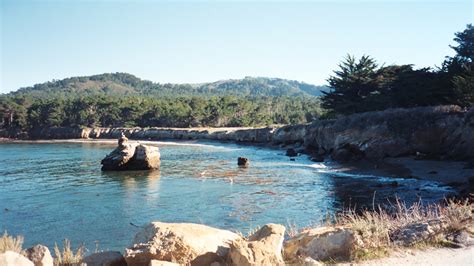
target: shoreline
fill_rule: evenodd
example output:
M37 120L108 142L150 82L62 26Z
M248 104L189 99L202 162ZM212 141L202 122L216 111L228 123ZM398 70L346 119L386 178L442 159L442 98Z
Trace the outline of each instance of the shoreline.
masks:
M474 180L474 168L470 167L468 162L464 161L444 160L420 160L413 156L404 156L406 157L386 158L376 161L372 161L365 159L359 161L342 163L326 159L321 163L329 166L331 171L352 175L361 175L408 179L416 179L436 182L451 187L459 197L470 197ZM248 146L261 147L283 152L287 149L296 149L299 153L297 157L288 157L289 160L302 156L307 156L310 161L312 156L300 148L302 146L287 144L289 145L275 145L271 143L263 143L241 142L208 139L182 140L173 139L161 140L151 140L129 139L132 141L150 145L181 146L219 146L219 144L231 144ZM4 143L21 144L48 144L67 143L116 145L116 139L53 139L31 140L23 140L0 138L0 144Z

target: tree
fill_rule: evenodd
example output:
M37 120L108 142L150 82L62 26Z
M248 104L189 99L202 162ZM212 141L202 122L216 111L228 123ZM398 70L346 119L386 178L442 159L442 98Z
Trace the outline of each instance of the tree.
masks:
M464 31L456 33L453 41L457 42L457 46L450 46L457 54L453 57L447 57L441 70L445 74L447 79L451 82L448 87L451 89L450 101L454 104L466 107L474 105L474 84L473 86L474 78L474 27L469 23Z
M358 60L353 56L347 55L344 61L337 66L341 69L334 71L335 76L330 76L328 82L331 88L330 92L323 92L322 101L322 106L327 109L335 113L346 114L367 111L373 108L366 105L370 102L373 102L372 98L378 94L377 73L378 66L375 60L368 56L364 55Z

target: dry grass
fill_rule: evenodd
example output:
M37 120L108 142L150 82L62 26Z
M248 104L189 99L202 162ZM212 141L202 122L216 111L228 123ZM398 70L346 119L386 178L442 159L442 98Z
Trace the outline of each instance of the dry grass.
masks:
M75 252L71 249L71 245L69 240L65 239L63 244L64 244L62 251L59 248L55 242L55 245L54 250L55 254L54 265L57 266L76 266L80 265L80 263L83 257L84 251L84 246L81 245Z
M3 253L7 251L12 251L21 254L23 253L22 247L24 239L23 236L16 236L18 237L9 236L6 231L5 231L3 235L0 239L0 253Z
M354 210L348 210L337 215L335 224L351 228L359 236L360 242L354 253L353 259L358 260L369 259L377 257L385 256L394 245L391 241L390 237L390 233L412 224L425 223L432 221L439 221L443 224L442 229L445 233L456 232L467 228L472 225L474 217L474 204L467 201L448 201L444 204L435 204L424 206L420 203L415 204L409 207L399 201L396 202L391 210L387 210L380 208L376 210L367 210L357 214ZM419 246L438 246L443 245L443 240L437 239L414 243L415 248Z

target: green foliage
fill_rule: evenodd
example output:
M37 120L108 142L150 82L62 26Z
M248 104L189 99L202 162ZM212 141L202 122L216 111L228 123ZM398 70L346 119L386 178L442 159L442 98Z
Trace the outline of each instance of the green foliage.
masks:
M227 96L231 95L244 97L269 96L279 97L284 96L317 96L321 94L321 90L328 89L324 86L316 86L300 82L282 79L257 77L247 77L243 79L229 80L224 80L211 83L195 84L166 84L154 83L150 81L142 80L130 74L124 73L107 73L91 76L66 78L62 80L55 80L25 88L22 88L10 94L17 95L27 95L36 98L49 98L53 95L60 97L75 97L91 95L117 95L159 97L176 97L176 95L197 96Z
M474 50L474 29L470 23L464 31L455 34L458 46L451 46L457 53L454 57L446 59L441 69L433 70L429 68L413 69L413 65L392 65L379 67L374 59L364 55L358 60L352 56L347 56L334 73L328 80L331 90L323 93L322 106L328 110L328 115L346 114L400 107L410 107L440 105L458 105L462 107L471 107L474 102L474 76L473 72Z
M24 96L5 96L0 99L0 115L7 116L11 111L14 115L12 121L2 123L4 128L19 128L23 130L29 130L46 127L132 127L136 126L143 127L213 127L236 126L259 126L275 124L306 123L319 116L321 112L318 99L313 97L304 98L300 97L270 97L248 98L234 96L214 97L189 96L177 97L153 98L138 96L120 96L99 95L95 96L75 97L67 98L54 96L46 99L37 99L26 105Z
M345 59L339 66L339 70L334 71L335 75L330 77L328 80L330 87L334 89L329 92L323 92L322 103L323 107L337 113L343 114L347 114L366 111L370 110L366 104L366 103L371 101L378 93L377 78L377 65L374 59L373 59L368 56L363 56L357 61L355 57L348 55Z

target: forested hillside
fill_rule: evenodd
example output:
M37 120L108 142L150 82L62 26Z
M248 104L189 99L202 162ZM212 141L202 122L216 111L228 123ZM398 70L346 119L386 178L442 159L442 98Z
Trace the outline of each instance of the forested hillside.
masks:
M0 96L0 126L7 129L26 130L44 127L93 127L97 126L110 127L134 126L149 127L192 127L207 126L212 127L235 126L259 126L275 124L305 123L313 120L321 114L317 97L325 87L316 86L282 79L258 78L247 77L239 80L228 80L202 84L161 84L143 80L127 73L115 73L81 77L75 77L39 84Z
M324 91L329 89L324 86L317 86L296 81L275 78L251 77L247 77L243 79L224 80L211 83L195 84L164 84L143 80L133 75L126 73L107 73L98 75L79 77L74 77L37 84L31 87L22 88L15 92L10 93L13 95L27 95L36 97L47 98L53 96L83 96L93 94L126 95L163 97L180 95L193 96L275 96L319 96Z

